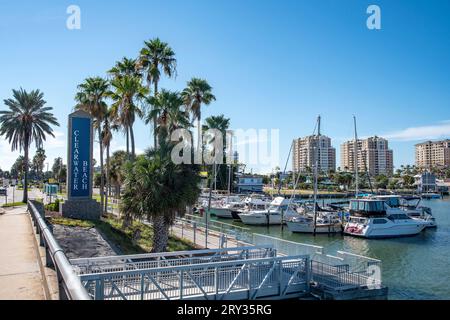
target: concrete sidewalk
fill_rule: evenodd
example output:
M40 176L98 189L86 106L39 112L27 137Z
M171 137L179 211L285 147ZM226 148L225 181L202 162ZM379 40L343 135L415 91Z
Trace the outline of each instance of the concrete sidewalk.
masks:
M5 214L0 215L0 300L45 300L42 279L42 275L40 271L33 230L29 216L27 215L25 207L11 209L7 209Z

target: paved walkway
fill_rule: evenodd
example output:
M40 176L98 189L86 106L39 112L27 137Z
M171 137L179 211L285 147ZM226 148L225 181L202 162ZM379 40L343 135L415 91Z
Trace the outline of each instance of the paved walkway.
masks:
M8 209L5 214L0 215L0 300L44 300L45 298L42 283L42 277L39 266L35 244L35 240L30 218L27 214L24 206L20 208Z

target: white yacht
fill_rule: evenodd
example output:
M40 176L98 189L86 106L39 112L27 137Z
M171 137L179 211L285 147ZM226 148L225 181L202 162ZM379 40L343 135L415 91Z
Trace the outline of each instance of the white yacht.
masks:
M251 211L260 211L262 210L267 211L270 205L271 201L272 200L264 198L259 195L252 195L245 198L244 201L239 204L234 206L231 213L234 220L241 220L238 214L247 213Z
M240 197L238 196L227 196L229 197L225 197L220 200L216 201L211 204L210 212L209 213L216 216L220 218L232 218L232 214L231 213L235 206L238 206L242 201ZM204 206L206 210L208 207L208 202L204 200L203 205Z
M316 222L314 225L314 216L308 215L301 215L294 217L290 218L286 223L289 231L296 233L335 233L342 232L342 225L340 220L337 214L333 212L317 212Z
M385 201L371 198L373 199L356 199L350 201L350 221L345 224L344 233L349 235L367 238L388 238L417 235L429 224L421 220L413 219L404 213L388 213Z
M414 219L421 220L427 222L427 228L436 228L437 224L435 219L430 208L426 207L420 206L421 198L414 196L406 196L402 197L397 195L384 195L382 196L374 196L373 198L385 201L387 208L387 213L390 214L403 213Z
M267 210L252 210L238 214L241 220L244 224L251 225L279 225L290 218L299 215L295 209L295 205L291 204L289 200L282 197L276 197L271 203Z

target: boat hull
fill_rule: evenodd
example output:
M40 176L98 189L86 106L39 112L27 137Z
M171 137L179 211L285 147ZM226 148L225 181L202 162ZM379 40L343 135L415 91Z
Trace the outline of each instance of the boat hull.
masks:
M392 238L401 237L414 236L418 234L426 228L426 224L421 223L413 224L407 224L382 227L375 228L371 226L365 226L357 224L348 223L344 229L344 234L354 236L366 238Z
M239 216L242 222L247 225L281 225L282 221L281 220L281 215L268 215L269 219L267 219L267 215L263 214L257 214L259 215L251 214L239 214Z
M231 209L227 208L223 208L215 207L216 208L211 207L210 214L220 218L229 218L229 219L233 218L232 214L231 213Z
M286 223L289 230L290 231L296 233L314 233L314 224L312 223L301 223L297 222L287 221ZM316 225L315 232L319 234L338 233L342 232L342 226L339 224L323 224L319 225Z

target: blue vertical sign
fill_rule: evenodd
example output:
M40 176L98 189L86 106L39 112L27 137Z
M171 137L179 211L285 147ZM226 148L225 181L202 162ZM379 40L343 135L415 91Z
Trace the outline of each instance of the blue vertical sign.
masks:
M71 145L69 157L71 179L69 179L70 183L70 196L73 198L90 197L91 173L91 161L90 157L91 139L91 119L84 117L72 117L71 130Z

